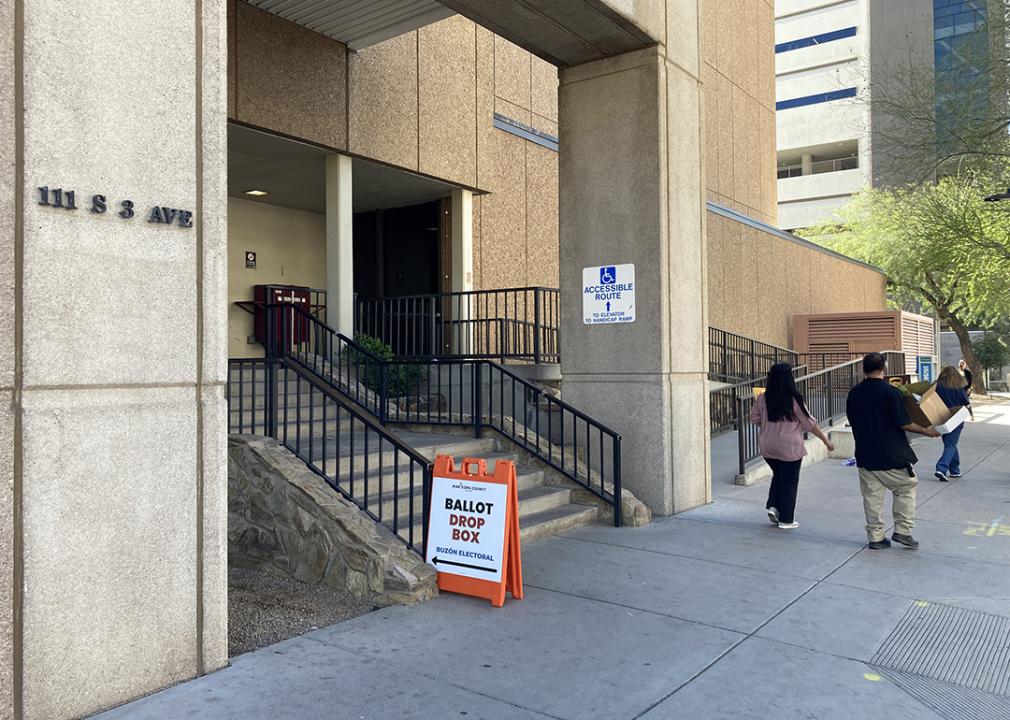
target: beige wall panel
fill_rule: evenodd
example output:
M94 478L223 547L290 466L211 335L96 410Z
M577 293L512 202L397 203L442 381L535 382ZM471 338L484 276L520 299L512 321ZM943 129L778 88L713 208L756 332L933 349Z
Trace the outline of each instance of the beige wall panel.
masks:
M488 186L492 157L492 144L497 131L493 126L493 114L495 106L494 85L494 34L477 24L475 28L476 50L476 137L477 155L476 159L477 177L476 186L485 190ZM473 235L475 288L489 288L483 270L484 255L482 251L483 247L484 224L486 215L483 195L473 197L473 208L475 224Z
M228 198L228 357L259 357L264 353L260 344L248 344L246 338L254 333L254 317L234 304L235 300L253 300L253 286L259 284L305 285L315 288L325 288L326 282L325 216L237 198ZM245 267L245 251L257 252L257 266L254 270Z
M236 101L236 116L241 121L339 149L347 146L346 110L346 47L340 43L243 2L237 2Z
M481 257L482 205L483 196L473 196L472 203L473 276L474 289L482 289L485 287L483 283Z
M777 187L775 141L776 125L775 115L760 105L755 105L755 111L759 114L760 130L758 149L759 193L758 208L759 218L775 226L777 219Z
M762 105L774 114L775 108L775 36L774 9L770 3L759 2L757 10L757 27L758 31L757 58L758 75L756 81L755 96ZM776 143L773 138L772 148L774 151Z
M719 154L720 146L719 142L718 91L718 75L710 65L703 65L702 69L704 112L704 147L706 187L711 192L719 192Z
M757 274L758 292L763 299L761 316L756 326L768 341L777 344L783 340L782 331L789 308L784 308L778 294L778 288L784 283L779 271L777 248L779 242L777 238L754 229L751 233L760 237L759 246L762 258L758 266Z
M532 115L529 110L496 96L494 102L495 108L495 112L499 114L527 125L532 125Z
M713 0L715 8L716 34L717 42L713 62L716 68L721 74L732 77L736 77L735 70L735 58L737 54L734 49L736 41L736 34L727 30L738 27L735 15L735 3L739 0Z
M558 137L559 133L559 127L557 122L535 114L533 114L531 126L542 132Z
M735 149L737 130L734 117L734 89L731 83L721 74L717 74L718 110L719 173L718 190L725 197L735 197L735 158L736 154Z
M196 674L196 411L191 388L27 391L24 397L24 698L27 720L81 716Z
M706 235L707 245L709 324L714 327L723 328L725 323L725 282L731 271L726 267L727 259L724 244L725 225L727 221L720 216L709 212L707 219L707 231Z
M559 228L558 205L558 153L529 142L526 152L527 258L527 284L536 286L559 287Z
M753 152L753 148L750 142L751 136L751 131L754 120L749 114L751 106L748 96L738 86L733 85L731 92L731 96L734 138L733 152L734 190L732 194L736 201L747 207L753 207L752 192L756 178L751 175L753 170L751 160Z
M736 0L737 12L741 13L737 18L737 22L733 27L732 34L736 35L733 51L737 62L739 73L734 79L745 93L753 97L757 97L758 73L761 68L759 59L762 54L758 46L759 35L757 23L759 14L758 7L760 0Z
M349 83L349 151L417 171L418 157L418 88L417 65L417 32L411 32L351 54L348 61Z
M743 297L748 290L747 269L745 258L742 233L743 226L738 223L730 221L724 226L723 239L723 251L725 258L723 265L724 275L724 329L741 334L745 334L748 326L747 307L750 303L738 303L738 298Z
M699 20L701 37L700 54L702 62L714 68L718 63L718 29L716 24L718 17L718 5L721 0L699 0Z
M474 186L476 182L476 91L475 24L459 15L419 29L418 36L419 171L467 186Z
M836 294L835 300L836 306L844 304L851 310L861 310L866 309L865 287L863 275L865 271L854 265L848 268L843 286L835 290Z
M518 261L526 255L526 192L525 183L526 161L526 141L500 130L493 130L488 147L488 161L482 168L481 186L491 192L482 198L482 222L481 245L482 280L484 288L518 287L526 284L525 262Z
M531 108L532 112L542 117L556 122L558 118L558 75L557 66L531 55Z
M764 336L756 336L760 339L784 347L787 343L786 328L787 320L791 313L787 298L789 292L787 288L788 278L784 274L785 252L784 243L779 238L752 228L750 233L761 237L763 259L758 266L758 283L759 291L762 296L762 317L759 327Z
M494 61L495 95L500 98L527 110L531 110L531 54L501 37L495 36L494 41Z

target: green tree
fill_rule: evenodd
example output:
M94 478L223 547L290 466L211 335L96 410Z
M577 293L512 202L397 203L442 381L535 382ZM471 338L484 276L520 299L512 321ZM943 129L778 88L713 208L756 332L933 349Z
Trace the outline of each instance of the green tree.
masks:
M1010 361L1010 347L1006 339L994 333L990 333L983 338L973 343L973 349L982 367L988 370L997 370L1006 366Z
M963 356L977 378L982 378L981 365L973 349L967 328L974 326L986 328L1005 321L1010 313L1010 214L1001 204L983 202L985 174L965 171L964 175L897 189L872 189L861 192L840 214L840 222L809 229L802 234L833 249L878 266L887 274L893 298L904 306L917 301L930 306L957 335Z

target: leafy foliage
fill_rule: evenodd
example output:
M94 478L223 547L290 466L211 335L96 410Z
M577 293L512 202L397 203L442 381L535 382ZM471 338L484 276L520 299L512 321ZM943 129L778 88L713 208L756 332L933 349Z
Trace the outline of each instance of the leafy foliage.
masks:
M354 337L355 343L368 353L349 348L344 351L349 357L349 363L357 369L359 381L370 390L381 393L383 386L383 369L386 373L386 389L390 397L399 397L409 394L419 386L424 384L426 377L425 368L422 364L397 361L391 347L380 339L358 332Z
M998 369L1010 364L1010 344L1007 339L995 334L988 334L982 339L973 343L974 352L980 363L985 369Z
M809 229L805 235L840 252L878 266L887 274L895 298L904 303L918 301L934 308L945 321L951 316L963 323L987 327L1006 319L1010 311L1010 213L1003 204L983 202L985 189L972 172L960 177L947 177L938 182L894 189L874 189L862 191L841 213L842 222Z

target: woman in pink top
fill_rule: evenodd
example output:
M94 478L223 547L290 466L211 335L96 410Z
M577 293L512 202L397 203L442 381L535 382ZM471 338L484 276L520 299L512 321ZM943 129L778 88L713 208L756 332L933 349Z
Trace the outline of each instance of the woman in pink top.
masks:
M801 463L806 452L803 433L812 432L831 450L835 448L818 426L817 421L806 408L803 397L796 389L791 366L787 363L774 364L768 374L765 392L756 399L750 413L750 421L759 427L759 451L773 471L773 475L766 506L769 519L781 529L792 529L798 527L794 515Z

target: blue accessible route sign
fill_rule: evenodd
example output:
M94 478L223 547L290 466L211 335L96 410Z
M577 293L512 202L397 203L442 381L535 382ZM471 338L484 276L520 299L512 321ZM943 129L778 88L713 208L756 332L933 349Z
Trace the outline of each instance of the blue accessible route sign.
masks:
M583 316L584 324L607 324L633 322L635 318L635 269L633 264L623 264L585 267L583 271Z

